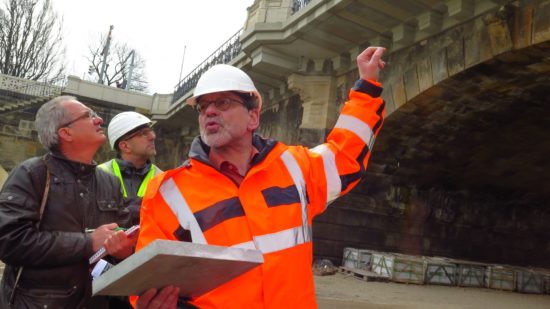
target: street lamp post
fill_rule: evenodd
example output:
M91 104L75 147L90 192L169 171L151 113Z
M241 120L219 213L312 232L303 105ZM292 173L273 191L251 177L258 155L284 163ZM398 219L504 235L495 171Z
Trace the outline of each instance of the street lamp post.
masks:
M129 89L132 80L132 76L134 67L134 58L135 52L136 51L132 50L127 57L124 62L126 63L127 59L131 57L130 66L129 65L128 78L125 87L125 89Z
M107 57L109 53L110 44L112 31L114 27L113 25L110 25L110 29L108 35L104 48L102 52L103 58L101 71L100 71L98 83L102 84L104 83L104 79L103 78L106 73L107 65Z

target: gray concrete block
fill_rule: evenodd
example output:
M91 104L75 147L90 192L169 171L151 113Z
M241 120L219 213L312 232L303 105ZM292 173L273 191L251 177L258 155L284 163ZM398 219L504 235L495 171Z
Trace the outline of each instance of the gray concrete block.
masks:
M161 288L167 285L176 285L180 287L180 296L197 297L263 263L263 257L260 251L228 247L216 246L165 240L156 240L138 252L129 257L93 281L93 295L139 295L149 288Z

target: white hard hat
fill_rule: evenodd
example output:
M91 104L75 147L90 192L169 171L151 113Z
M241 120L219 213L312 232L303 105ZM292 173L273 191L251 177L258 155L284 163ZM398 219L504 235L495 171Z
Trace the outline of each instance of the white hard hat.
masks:
M262 100L261 96L250 77L242 70L233 66L224 64L218 64L213 66L200 77L194 90L193 96L187 100L187 104L192 106L196 104L196 99L200 96L211 93L229 91L234 91L249 94L255 98L258 107L261 111L262 104Z
M115 150L115 142L123 136L137 127L150 124L151 120L147 117L139 113L131 111L127 111L115 115L111 121L108 126L108 135L110 146Z

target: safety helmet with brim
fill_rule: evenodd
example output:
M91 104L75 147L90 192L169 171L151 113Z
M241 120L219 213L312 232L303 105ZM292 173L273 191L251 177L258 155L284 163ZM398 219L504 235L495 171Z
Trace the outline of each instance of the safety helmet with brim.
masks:
M233 66L225 64L217 64L212 67L201 76L194 89L193 96L186 101L189 105L193 106L197 104L197 100L200 96L211 93L231 91L242 93L249 94L256 103L252 105L260 110L261 110L262 104L262 99L260 94L250 77L242 70Z
M116 144L120 138L124 136L132 131L137 128L146 125L151 126L151 120L147 117L139 113L132 111L128 111L116 114L111 121L108 126L108 137L110 145L112 149L116 149Z

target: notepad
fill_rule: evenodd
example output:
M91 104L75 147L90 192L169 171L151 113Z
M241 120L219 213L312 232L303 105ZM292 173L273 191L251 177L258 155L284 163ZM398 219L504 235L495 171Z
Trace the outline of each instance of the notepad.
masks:
M89 264L93 264L97 262L104 257L108 255L107 251L106 251L105 247L101 247L96 253L89 258ZM125 235L131 236L135 233L139 231L140 227L139 225L134 225L125 231Z

